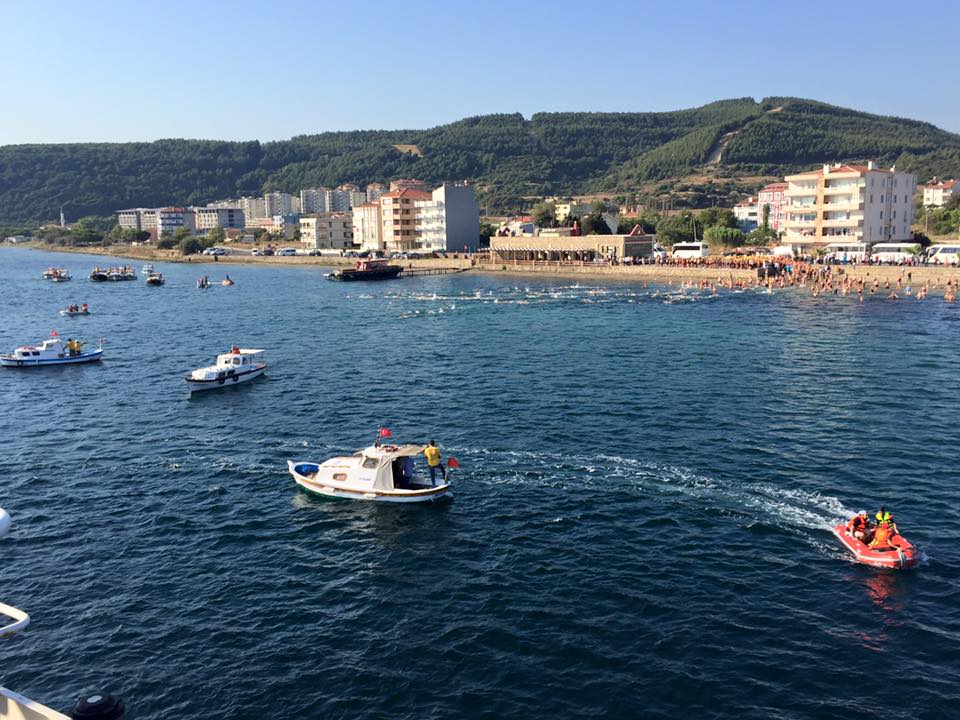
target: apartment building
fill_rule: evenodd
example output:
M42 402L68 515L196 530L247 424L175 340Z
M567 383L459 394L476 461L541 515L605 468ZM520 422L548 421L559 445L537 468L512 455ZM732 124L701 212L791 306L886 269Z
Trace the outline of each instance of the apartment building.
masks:
M265 204L263 197L244 196L240 198L240 206L243 210L245 219L248 221L255 219L268 217Z
M264 194L263 198L265 213L267 217L294 214L293 195L283 192L272 192Z
M355 244L359 245L361 250L383 250L381 218L380 210L381 206L379 202L367 202L352 208L353 239Z
M355 248L352 215L346 212L326 212L307 216L302 216L299 221L301 243L306 247L318 249L343 250Z
M569 217L582 218L591 212L592 207L591 203L574 200L563 200L554 198L549 202L553 202L556 220L562 223Z
M459 252L475 249L479 236L479 208L473 188L467 185L446 183L432 191L430 200L420 200L415 202L416 209L415 226L416 234L414 249L425 251L448 251Z
M195 215L191 209L180 207L168 207L155 210L157 236L162 237L167 234L171 234L182 227L188 228L193 235L196 232Z
M381 231L381 240L383 244L383 249L389 252L402 252L413 251L416 247L417 231L417 202L432 200L432 193L408 189L404 189L384 194L380 199Z
M788 186L787 182L769 184L760 190L757 197L757 225L759 226L763 223L764 206L769 206L769 215L768 219L769 227L777 232L785 231L787 198L786 193Z
M935 177L932 182L922 186L923 196L923 205L926 207L941 207L947 203L952 196L960 192L960 181L954 180L942 181L938 181Z
M367 185L365 190L366 202L377 202L381 196L390 191L386 185L379 183L371 183Z
M239 207L209 207L190 207L195 217L195 226L197 234L205 234L210 230L216 227L229 228L243 228L245 221L243 209Z
M156 209L152 208L132 208L115 211L119 226L125 230L129 229L139 231L152 229L156 227Z
M329 211L330 196L332 192L329 188L321 187L301 189L300 194L301 212L305 214L312 214Z
M759 211L757 197L749 197L734 206L732 210L738 222L740 229L744 232L749 232L755 229L759 226Z
M785 193L787 201L784 243L801 250L841 242L857 244L910 240L914 211L912 199L916 186L915 176L908 173L880 169L872 161L866 165L825 165L817 170L785 177L787 188Z

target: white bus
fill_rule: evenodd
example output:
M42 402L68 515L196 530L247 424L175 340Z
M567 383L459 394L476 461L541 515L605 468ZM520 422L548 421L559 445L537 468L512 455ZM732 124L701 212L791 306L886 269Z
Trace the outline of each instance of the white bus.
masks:
M709 256L709 248L707 244L703 242L690 242L686 243L679 243L674 245L672 251L672 259L688 259L703 258Z
M928 260L931 264L942 265L957 265L960 260L960 243L954 244L936 244L932 245L927 249L926 253Z
M842 263L851 262L865 262L869 255L867 244L862 243L846 242L835 242L826 245L825 250L826 250L825 259Z
M919 257L919 252L920 246L916 243L875 243L871 249L871 258L874 262L894 264L898 264L911 261Z

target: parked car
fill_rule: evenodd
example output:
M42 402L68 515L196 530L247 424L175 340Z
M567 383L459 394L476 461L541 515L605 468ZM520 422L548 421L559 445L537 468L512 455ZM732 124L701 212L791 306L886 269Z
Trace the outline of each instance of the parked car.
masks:
M312 257L321 255L321 251L318 249L314 248L307 250L306 255Z
M267 247L262 250L261 253L264 256L272 256L276 253L275 252L273 248Z
M222 248L216 247L212 247L204 250L203 253L205 255L212 255L221 256L226 254L226 250Z
M262 254L258 248L253 248L249 253L253 256L258 256Z
M298 253L295 248L289 248L284 248L280 249L275 253L279 256L294 256Z

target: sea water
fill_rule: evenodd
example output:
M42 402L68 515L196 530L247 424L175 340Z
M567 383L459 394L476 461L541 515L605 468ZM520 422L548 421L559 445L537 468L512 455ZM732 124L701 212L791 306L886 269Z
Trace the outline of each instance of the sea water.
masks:
M32 614L28 631L0 644L0 683L61 709L81 693L103 688L125 697L129 718L554 718L559 717L848 718L867 708L886 718L943 718L955 711L960 683L960 556L956 519L959 308L932 297L923 301L810 297L802 291L710 293L609 281L466 274L359 284L325 282L323 268L154 263L168 283L155 289L142 282L92 284L85 275L105 258L0 250L0 349L37 341L51 333L105 343L104 362L85 366L0 371L0 504L13 515L13 533L0 543L0 599ZM382 424L402 443L436 439L445 456L459 459L454 500L420 507L325 501L300 492L286 471L286 460L320 460L368 445ZM830 532L831 524L884 503L926 558L914 572L885 572L853 563ZM234 345L268 349L267 376L243 386L190 396L181 376ZM74 281L55 285L39 278L51 264L70 268ZM196 290L197 276L226 274L236 286ZM57 311L70 303L90 303L90 317L62 318Z

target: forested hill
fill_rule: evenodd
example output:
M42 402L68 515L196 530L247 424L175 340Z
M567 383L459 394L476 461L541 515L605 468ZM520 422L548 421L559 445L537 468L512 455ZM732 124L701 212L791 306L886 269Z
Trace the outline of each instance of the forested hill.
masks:
M791 98L769 98L759 102L746 98L715 102L698 108L658 113L538 113L528 121L518 114L487 115L424 130L331 132L266 143L183 140L164 140L148 143L29 145L0 146L0 223L26 223L54 219L63 205L69 217L109 214L122 207L204 203L217 199L278 189L293 192L303 187L351 182L358 184L412 176L429 181L468 180L477 184L485 213L520 209L528 196L601 192L631 194L652 181L698 174L722 178L777 176L824 162L878 161L918 173L918 178L960 175L960 136L919 121L873 115L811 101Z

